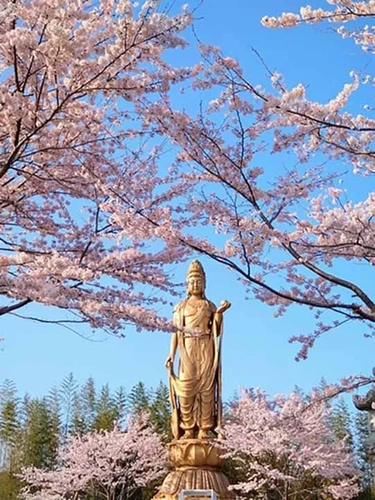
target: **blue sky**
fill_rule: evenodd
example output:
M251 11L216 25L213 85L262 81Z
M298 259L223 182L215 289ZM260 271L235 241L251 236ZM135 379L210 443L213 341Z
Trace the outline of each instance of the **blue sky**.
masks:
M291 391L296 384L307 390L316 385L323 376L330 382L350 374L363 372L369 374L375 362L373 355L373 340L363 339L361 325L353 325L329 334L319 341L306 362L294 362L297 346L288 343L288 337L295 334L307 333L313 329L313 319L307 310L297 306L292 307L285 317L274 319L272 309L252 299L246 300L243 288L236 280L233 273L203 259L208 281L207 296L217 304L224 298L232 302L233 306L226 314L223 360L224 399L228 399L240 387L259 386L271 394ZM334 96L349 79L350 69L366 67L369 61L351 42L342 40L321 26L306 27L290 30L267 30L261 26L260 19L265 15L276 15L284 11L297 11L301 4L296 0L265 0L258 2L247 0L205 0L197 13L196 29L201 41L221 46L224 53L239 59L253 82L265 82L265 70L250 48L255 47L270 67L283 73L289 86L301 82L309 85L309 96L318 100L326 100ZM97 334L94 341L89 341L60 327L38 324L7 316L0 318L0 333L6 340L0 344L0 381L7 377L14 380L20 391L38 395L44 394L71 371L80 382L92 375L98 384L108 382L113 389L121 385L129 389L141 379L150 387L167 378L163 363L169 348L169 335L164 333L137 333L130 327L125 331L126 337L122 339ZM177 281L182 281L186 271L186 263L176 269ZM325 1L310 1L313 7L325 6ZM40 309L33 305L29 311L37 314ZM362 280L364 275L361 268L358 272Z

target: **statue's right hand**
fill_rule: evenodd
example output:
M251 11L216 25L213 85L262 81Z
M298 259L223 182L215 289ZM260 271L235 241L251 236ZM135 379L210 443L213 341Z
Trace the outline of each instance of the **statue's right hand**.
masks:
M168 356L165 362L165 366L167 369L171 369L173 366L173 361L172 356Z

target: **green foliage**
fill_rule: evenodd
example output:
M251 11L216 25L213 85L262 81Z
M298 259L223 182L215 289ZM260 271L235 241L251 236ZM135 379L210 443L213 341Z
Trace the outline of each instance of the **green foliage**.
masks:
M82 434L94 429L112 429L115 423L125 423L127 415L143 412L149 413L151 422L157 432L161 434L165 442L170 441L170 413L169 388L162 382L154 389L147 388L143 382L139 382L127 393L122 386L112 393L108 384L98 388L91 376L81 387L70 373L58 387L54 387L44 398L33 398L26 394L21 401L13 382L6 380L0 386L0 500L18 500L21 486L17 476L22 466L33 465L40 467L50 468L55 465L58 446L66 440L69 435L77 433ZM348 447L355 449L363 475L361 495L358 500L375 500L375 496L371 489L371 468L366 446L368 434L367 416L365 412L357 412L355 418L344 400L340 400L336 403L330 402L331 410L330 423L337 439L342 439L348 435ZM238 483L243 479L240 469L234 467L232 461L226 460L224 471L231 483ZM155 493L156 483L153 487L138 492L133 500L149 500ZM224 417L229 415L239 396L235 396L225 407ZM85 500L98 500L93 491L92 498Z
M19 457L20 451L18 446L21 436L20 411L20 404L17 395L16 387L12 381L5 380L0 389L0 472L0 498L3 500L12 500L16 499L20 488L20 482L16 476L19 471Z
M108 383L101 388L101 389L96 405L96 414L93 423L93 428L96 430L112 430L115 422L118 416L116 407L112 399L109 388Z
M129 412L132 414L137 414L144 411L149 411L151 403L151 396L150 391L146 389L146 385L141 381L132 388L128 397Z
M13 446L17 440L19 429L18 407L19 403L16 388L13 382L6 379L0 388L0 440L9 447Z
M81 415L82 420L85 426L85 430L92 429L94 423L96 408L96 391L94 379L90 376L82 387L80 395Z
M151 423L167 442L170 438L170 415L169 392L166 384L160 383L155 390L146 388L144 383L140 382L131 389L128 395L122 386L113 393L107 383L98 389L92 376L80 387L73 375L69 374L58 387L53 387L44 398L34 398L27 394L20 400L13 382L6 379L0 387L0 500L16 500L21 486L17 476L22 467L33 465L40 468L51 468L55 465L58 447L72 434L83 434L92 430L112 430L115 423L124 424L127 415L142 412L149 412ZM139 500L146 500L154 495L155 489L149 488L140 493Z
M353 451L354 445L353 435L352 430L352 418L347 404L344 399L341 398L334 406L331 413L330 418L330 425L332 429L337 440L341 440L345 439L348 447L348 451Z
M21 485L17 475L24 466L33 466L49 469L56 465L58 447L72 434L83 434L92 430L113 429L115 423L124 424L128 415L146 412L150 414L150 420L156 431L160 433L165 441L170 440L170 408L168 387L161 382L155 389L148 389L143 382L139 382L127 394L123 386L112 393L107 383L98 389L91 376L81 387L70 373L58 387L53 387L45 397L34 398L27 394L20 400L13 382L6 380L0 387L0 500L18 500ZM157 484L138 492L134 500L148 500L154 496ZM85 500L97 500L98 497L94 491L91 498Z
M0 496L1 500L18 500L21 487L21 483L13 472L9 470L0 470Z
M119 424L119 425L123 424L125 419L127 406L127 395L125 390L124 387L120 386L118 390L115 393L113 397L114 406L116 410L116 420Z
M17 403L15 400L5 401L2 406L0 412L0 438L4 441L10 446L14 445L14 444L17 439L17 435L19 431L19 424L17 414Z
M158 433L162 436L164 441L166 442L170 441L171 437L170 420L171 411L169 399L169 388L161 381L155 390L148 390L143 382L138 382L131 390L127 399L128 403L127 405L130 414L135 414L143 412L147 412L150 416L150 422Z
M163 438L165 442L168 442L172 439L170 422L171 410L169 398L169 390L167 386L162 382L160 382L159 385L154 392L152 397L152 401L149 408L150 418L151 423L154 425L155 429Z
M77 400L76 398L78 389L78 383L76 382L72 373L71 373L66 377L64 378L61 384L59 391L59 398L62 410L62 431L63 437L65 440L72 431L73 419L75 414L75 410L74 406Z
M371 500L375 498L375 493L372 489L372 481L371 460L368 454L367 441L369 434L369 428L367 412L357 411L355 417L355 437L357 445L356 449L358 458L359 467L363 475L361 482L362 491L360 497L361 500Z
M22 441L23 454L22 465L27 466L33 465L39 468L50 468L56 463L56 459L59 442L59 424L55 415L51 412L46 399L33 399L28 403L27 412L27 422L22 434Z

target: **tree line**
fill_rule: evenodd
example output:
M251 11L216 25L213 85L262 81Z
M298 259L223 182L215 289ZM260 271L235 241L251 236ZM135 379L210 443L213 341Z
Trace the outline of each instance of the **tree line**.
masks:
M170 439L170 408L168 387L162 382L154 388L149 388L141 381L127 391L124 386L112 391L108 384L99 387L91 376L80 385L70 373L58 386L52 388L47 395L36 398L26 394L21 398L13 381L4 380L0 387L0 499L5 500L18 500L24 483L19 475L24 470L53 471L59 464L62 446L77 438L73 447L81 447L80 438L108 440L112 434L104 434L114 432L114 441L122 439L115 429L128 427L127 420L129 416L148 415L148 426L159 435L166 444ZM319 446L328 445L332 451L332 441L345 444L340 456L334 451L341 461L348 459L361 474L359 482L359 497L363 500L371 500L371 463L365 447L368 434L367 417L365 413L351 411L344 399L324 404L324 412L318 408L316 413L300 413L294 409L289 418L284 420L279 416L302 404L309 405L309 397L297 388L289 397L282 401L270 402L265 395L248 392L240 397L233 397L225 406L229 458L226 464L226 472L232 484L253 484L255 459L259 473L259 463L263 464L265 470L285 468L285 458L293 447L301 446L294 432L297 425L305 432L304 446L309 438L312 444L319 438ZM294 490L289 488L288 498L305 498L299 492L311 486L310 472L301 475L299 471L293 483ZM132 497L147 498L154 494L159 481L155 481L150 485L132 490ZM279 433L279 438L269 438L269 450L266 446L267 439L256 453L257 432L267 435L267 428L270 436L275 436L275 428ZM281 460L271 461L272 452L280 443L278 439L282 440L281 450L285 450L285 457ZM316 463L318 455L323 464L326 459L317 447L316 456L304 461L303 466L309 471L309 459ZM268 495L284 498L282 494L269 488ZM314 488L322 488L322 482L314 483ZM314 454L314 444L310 445L308 452ZM314 421L315 428L309 428L309 421ZM238 455L239 451L243 463L239 466ZM245 431L250 420L253 425ZM277 456L283 458L281 451Z
M84 434L91 431L112 430L116 424L122 425L128 415L134 415L144 411L149 413L151 423L165 441L169 439L169 411L168 388L162 382L155 388L147 388L141 381L127 392L122 386L113 392L107 384L98 388L93 378L89 378L81 386L75 379L72 373L62 380L60 385L51 389L46 396L35 398L27 394L20 398L15 384L10 380L4 380L0 387L0 499L5 500L17 500L22 483L17 476L23 468L32 466L43 469L51 469L56 465L59 446L67 442L70 436Z

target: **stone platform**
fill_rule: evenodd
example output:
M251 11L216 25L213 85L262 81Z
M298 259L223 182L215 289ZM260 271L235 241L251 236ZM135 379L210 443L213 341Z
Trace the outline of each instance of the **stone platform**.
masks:
M224 460L221 457L220 442L214 439L181 439L168 443L170 464L172 469L165 478L154 500L177 500L179 493L183 490L214 490L217 496L218 500L231 500L235 497L232 492L228 491L229 481L221 469Z

